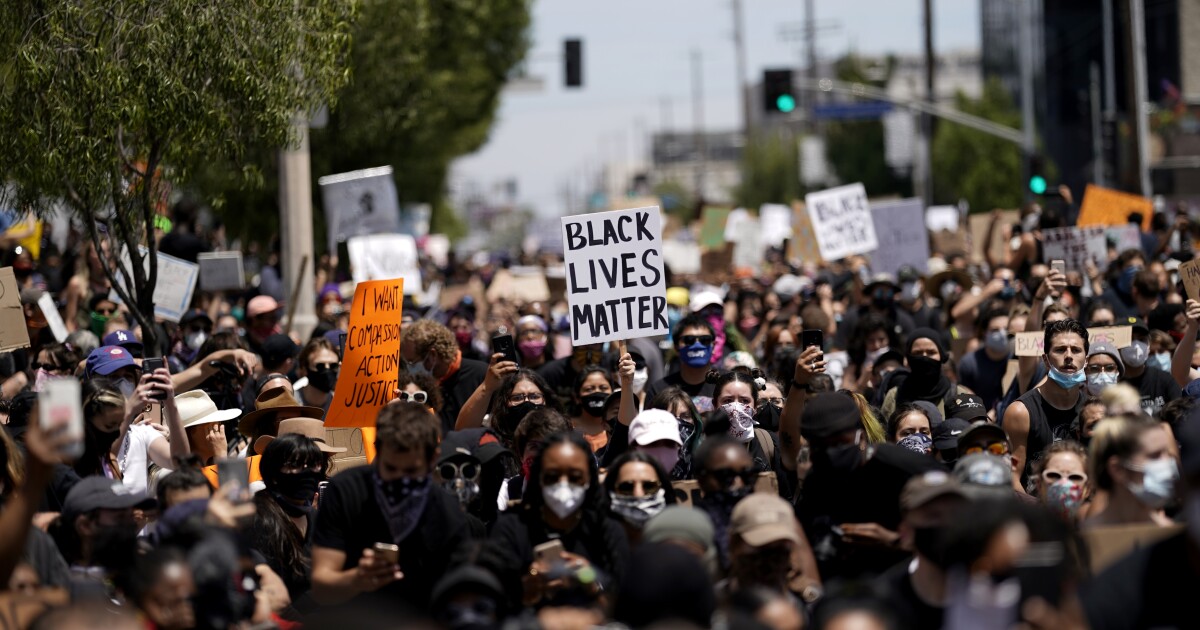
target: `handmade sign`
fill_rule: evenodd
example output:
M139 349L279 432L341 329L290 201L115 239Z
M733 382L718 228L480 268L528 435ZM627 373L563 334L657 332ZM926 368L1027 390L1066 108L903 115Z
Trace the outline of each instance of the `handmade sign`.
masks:
M397 233L401 231L400 209L391 166L384 166L322 177L318 179L323 198L328 240L328 252L337 252L339 241L345 241L354 236Z
M857 183L806 195L805 202L817 240L822 258L832 261L856 254L871 252L878 247L873 218L863 184Z
M789 241L788 258L813 265L819 264L822 260L811 220L805 206L802 202L797 201L792 203L792 215L793 221L792 236Z
M1101 226L1083 227L1074 227L1054 228L1042 230L1043 240L1043 260L1065 260L1067 271L1077 271L1086 275L1086 266L1089 261L1097 267L1102 268L1107 258L1107 248L1105 228Z
M871 264L871 271L876 273L885 272L895 275L900 268L907 265L912 267L922 274L927 271L929 255L929 237L922 219L923 215L923 203L920 198L878 203L872 203L871 210L874 221L875 231L879 244L878 248L870 254Z
M347 240L347 249L350 259L353 279L356 283L382 279L403 278L407 294L419 294L423 286L415 239L411 236L403 234L371 234L373 235L353 237Z
M663 263L661 231L661 214L657 207L570 216L561 218L572 340L574 346L665 334L669 331L666 313L666 279Z
M373 427L378 410L391 400L400 368L400 340L404 279L399 278L364 282L356 284L342 359L342 365L325 421L326 427Z
M1177 272L1184 283L1188 298L1196 300L1200 300L1200 259L1194 259L1180 265Z
M515 266L507 270L503 269L497 271L485 294L490 304L505 300L516 303L527 303L544 302L550 300L551 294L544 271L540 267L524 266Z
M14 273L11 267L0 268L0 352L8 352L15 349L29 347L30 345L23 307L20 300L19 289Z
M759 221L761 236L760 240L764 245L774 248L780 247L786 240L792 236L791 217L791 210L788 206L780 204L762 204L759 211Z
M1132 342L1132 326L1112 326L1088 329L1089 339L1090 344L1105 342L1118 349L1130 346ZM1044 332L1032 331L1034 332L1018 332L1015 337L1015 355L1019 357L1037 357L1044 354Z
M692 275L699 274L701 270L701 248L697 243L677 240L664 240L663 245L663 251L665 263L674 275Z
M156 317L177 323L188 310L196 287L199 273L199 265L165 254L157 252L157 279L153 295ZM117 274L120 283L122 274L133 268L127 252L122 258ZM139 246L139 251L142 257L144 273L149 275L149 260L147 247ZM109 300L119 304L121 301L118 293L114 289L109 296Z
M198 254L197 261L199 268L199 278L200 288L205 291L241 290L245 288L245 278L242 251L221 251L202 253Z
M1149 231L1153 213L1153 201L1141 196L1088 184L1085 190L1077 225L1082 226L1102 225L1107 226L1119 226L1129 224L1128 215L1135 212L1142 214L1141 230Z
M1137 225L1130 224L1119 226L1109 227L1106 231L1108 242L1112 243L1115 249L1119 253L1131 249L1136 249L1140 250L1142 248L1141 233Z
M993 260L1003 263L1006 258L1007 252L1011 245L1011 239L1005 239L1005 233L1011 234L1011 230L1006 230L1020 221L1018 210L1004 210L999 212L999 217L991 236L991 241L987 240L989 226L992 220L992 215L988 213L973 214L968 216L968 227L970 236L972 260L977 263L983 263L986 259L985 253L990 253Z

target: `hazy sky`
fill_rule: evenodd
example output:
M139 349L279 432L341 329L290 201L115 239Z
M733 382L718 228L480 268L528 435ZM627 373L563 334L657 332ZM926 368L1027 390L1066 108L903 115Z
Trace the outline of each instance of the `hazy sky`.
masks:
M505 93L489 142L479 151L456 162L452 186L469 182L487 189L508 178L518 180L520 203L533 205L543 215L560 214L562 184L571 177L577 183L604 162L619 158L628 161L646 154L647 135L662 128L667 115L675 129L693 129L690 51L702 53L704 126L713 131L734 129L739 119L731 0L535 0L528 73L546 79L543 91L534 93ZM832 27L818 33L818 56L835 57L852 50L865 54L917 53L922 46L921 0L815 0L817 24ZM804 14L804 0L743 0L748 82L756 82L764 68L797 66L801 59L802 41L785 41L781 29L798 30ZM977 49L979 45L979 0L933 0L935 48L940 51ZM580 36L584 41L584 88L569 90L562 87L562 39Z

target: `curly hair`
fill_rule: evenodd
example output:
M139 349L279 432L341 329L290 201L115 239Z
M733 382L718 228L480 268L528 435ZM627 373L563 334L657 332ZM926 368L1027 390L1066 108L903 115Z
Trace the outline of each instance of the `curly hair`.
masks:
M443 403L441 389L436 379L430 375L424 374L412 374L405 370L400 370L397 379L397 388L403 390L407 385L412 384L416 386L426 393L427 398L426 405L437 413L440 413Z
M419 359L430 353L446 361L452 361L460 350L453 333L445 326L433 320L421 319L406 327L402 333L402 344L412 347Z

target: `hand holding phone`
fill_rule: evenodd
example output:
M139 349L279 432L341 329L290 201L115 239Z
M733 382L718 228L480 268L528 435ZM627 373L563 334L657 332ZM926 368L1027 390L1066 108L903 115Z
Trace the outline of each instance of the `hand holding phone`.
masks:
M67 441L59 450L59 455L71 459L79 457L84 452L84 420L80 394L80 383L74 377L54 379L46 382L38 397L39 427L44 435L48 436L61 432L61 437Z
M159 380L155 374L156 370L166 367L163 358L146 358L142 360L142 368L143 380L149 380L151 385L151 393L147 396L154 401L160 403L165 399L165 394L157 388L157 383Z
M512 335L508 334L506 327L501 326L498 330L497 335L493 337L492 344L493 354L504 354L504 360L519 364L519 360L514 341Z
M801 351L810 347L816 347L823 350L823 331L818 329L807 329L802 331L801 336Z
M218 460L217 464L218 470L218 485L223 488L229 485L235 487L236 491L230 495L230 500L236 504L249 501L251 496L249 488L249 468L245 458L228 458Z
M397 544L383 543L375 543L373 547L376 556L385 562L390 565L397 565L399 562L399 548Z

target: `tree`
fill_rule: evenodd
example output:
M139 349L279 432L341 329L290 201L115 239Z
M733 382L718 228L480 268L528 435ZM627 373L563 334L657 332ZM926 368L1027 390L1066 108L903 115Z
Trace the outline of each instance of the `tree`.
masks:
M44 214L55 200L63 200L79 220L93 246L106 257L105 274L142 329L147 351L157 352L153 297L158 278L154 219L164 208L169 182L186 183L198 168L216 163L246 179L254 179L258 166L246 157L249 146L284 146L294 140L289 134L291 117L332 101L349 77L345 63L355 8L353 0L257 0L250 2L231 0L62 0L8 3L0 28L0 175L6 182L1 201ZM129 259L125 274L115 273L123 254Z
M882 120L849 120L828 123L826 131L826 156L839 180L844 183L861 182L871 196L894 194L905 196L911 194L911 181L897 176L886 160ZM843 57L835 63L835 73L840 81L862 84L885 89L897 62L894 56L888 56L880 66L870 67L856 55L851 54Z
M988 211L993 208L1015 208L1022 203L1021 163L1022 157L1020 148L1011 142L947 121L942 121L935 131L932 149L935 197L938 202L952 203L961 198L966 199L974 211ZM999 82L994 79L987 82L980 99L971 99L960 93L956 97L956 108L960 111L982 117L997 123L1016 128L1021 127L1021 116Z
M743 150L741 161L741 182L735 191L734 197L737 205L749 208L756 208L765 203L782 203L787 204L803 195L804 189L799 177L799 160L796 142L789 134L758 134L750 138Z

